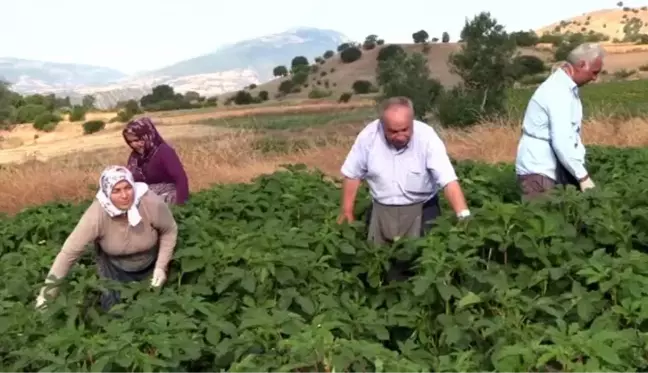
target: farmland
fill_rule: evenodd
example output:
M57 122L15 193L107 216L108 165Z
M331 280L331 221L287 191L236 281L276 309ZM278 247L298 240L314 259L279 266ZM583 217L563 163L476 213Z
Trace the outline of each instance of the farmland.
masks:
M146 284L122 285L125 302L107 314L99 314L92 302L104 284L96 277L91 253L84 257L61 286L61 293L44 314L33 312L33 298L56 253L88 204L53 203L22 212L0 223L0 268L5 279L0 287L0 369L18 371L310 371L547 371L601 371L644 370L648 368L645 304L648 277L646 205L646 176L635 171L648 167L648 152L644 149L616 149L593 147L590 151L590 169L601 188L581 196L570 189L545 201L520 205L511 164L487 165L471 161L455 162L474 216L468 222L457 223L447 209L430 236L416 241L401 240L393 247L374 247L365 243L363 225L336 226L340 189L323 174L297 165L257 178L253 183L224 185L194 193L188 205L174 208L179 225L179 242L168 283L159 292L149 290ZM421 252L418 274L408 282L384 284L383 277L391 261L410 257ZM355 211L359 217L370 203L364 190Z

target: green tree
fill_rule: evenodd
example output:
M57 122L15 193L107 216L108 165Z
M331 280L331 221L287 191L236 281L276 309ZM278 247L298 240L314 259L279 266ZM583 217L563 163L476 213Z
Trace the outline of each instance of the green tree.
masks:
M466 21L464 28L461 32L462 46L460 51L452 54L449 58L452 72L460 76L468 93L477 95L482 98L479 110L482 115L488 115L502 112L505 108L506 90L514 83L511 74L512 57L516 49L515 43L504 30L504 26L500 24L487 12L483 12L473 18L470 22Z
M511 37L514 41L517 46L522 47L530 47L538 44L540 39L537 35L532 29L528 31L520 31L511 33Z
M281 65L280 66L276 66L273 70L273 76L276 77L284 77L288 75L288 71L286 67L287 66Z
M363 43L362 48L365 50L371 50L375 48L377 44L378 36L374 34L371 34L366 37L364 42Z
M331 50L327 50L323 55L324 58L327 59L331 58L335 53L335 52Z
M410 55L404 54L398 54L384 61L380 61L377 68L376 75L378 84L383 92L379 99L380 100L395 96L402 96L409 97L412 101L414 106L415 114L418 119L423 119L425 115L433 110L436 100L443 91L443 87L438 80L431 78L427 60L421 53L414 53Z
M356 61L361 58L362 54L362 52L359 48L355 47L351 47L344 50L340 53L340 58L342 62L347 63L351 63Z
M415 44L419 44L427 42L429 38L429 34L424 30L420 30L412 34L412 37Z
M442 37L442 42L444 43L448 43L450 40L450 36L447 32L443 32Z
M305 66L307 67L309 66L309 62L307 58L303 56L297 56L296 58L295 56L291 62L291 69L294 70L301 66Z
M90 95L85 95L82 99L82 106L88 110L94 109L95 107L96 98L94 96Z

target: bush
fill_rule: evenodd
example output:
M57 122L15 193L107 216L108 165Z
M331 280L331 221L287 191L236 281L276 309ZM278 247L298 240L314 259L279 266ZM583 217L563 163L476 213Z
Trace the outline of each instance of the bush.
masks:
M481 114L481 106L483 98L478 92L469 90L462 86L457 86L448 91L444 92L438 100L437 115L440 122L443 126L450 127L468 127L478 122L482 119Z
M347 63L351 63L356 61L361 58L362 54L362 52L359 48L355 47L350 47L348 48L343 50L340 54L340 58L342 62Z
M269 95L268 91L263 90L258 93L258 96L261 101L267 101L269 99Z
M370 81L364 80L358 80L353 83L352 88L355 94L365 94L370 93L372 87L372 83Z
M82 106L78 105L74 105L69 115L69 121L73 122L80 121L84 120L86 115L86 109Z
M516 80L528 75L533 75L541 73L547 70L543 61L537 57L529 55L521 55L523 56L518 56L513 59L512 70L512 75Z
M49 112L39 114L34 120L33 127L37 130L49 132L55 129L58 123L61 119L60 117L54 114Z
M276 77L282 77L287 76L288 72L287 68L285 66L281 65L282 66L276 66L273 70L273 76Z
M352 95L351 93L346 92L341 95L338 100L339 103L346 103L351 99Z
M233 100L236 105L248 105L253 103L253 98L250 92L243 90L239 90L235 95Z
M305 71L301 69L300 68L297 72L292 75L291 79L294 85L302 85L307 82L309 74L307 70Z
M279 85L278 90L280 92L284 94L290 94L294 87L294 83L290 80L285 80Z
M331 50L327 50L323 55L324 58L327 59L331 58L335 53L335 52Z
M127 122L131 121L135 114L133 112L123 109L125 110L122 110L117 113L116 120L123 123L127 123Z
M44 113L48 113L49 112L46 106L42 105L32 104L28 104L18 108L15 114L16 118L15 117L15 122L19 124L32 122L40 115Z
M405 52L403 48L399 45L393 44L381 48L378 54L377 59L379 61L385 61L394 57L400 54L405 54Z
M93 121L88 121L84 123L83 123L82 127L83 125L84 134L89 135L87 134L92 134L100 131L104 129L105 127L105 122L100 120L91 120Z
M317 88L314 88L309 92L308 97L310 99L316 99L328 97L332 95L332 92L329 90L325 90Z
M293 70L299 66L308 66L310 65L307 58L303 56L297 56L296 58L295 56L291 62L291 69L293 69Z

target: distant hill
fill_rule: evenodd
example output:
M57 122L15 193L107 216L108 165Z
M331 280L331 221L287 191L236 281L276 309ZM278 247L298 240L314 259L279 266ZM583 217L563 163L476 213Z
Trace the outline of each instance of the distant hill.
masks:
M272 69L279 64L289 65L293 57L302 55L311 60L317 56L321 56L325 51L330 49L335 51L337 46L347 41L347 37L337 31L331 30L311 28L297 28L280 33L242 41L221 48L212 53L176 63L170 66L142 75L147 76L162 76L177 77L222 72L231 70L244 69L255 71L260 81L265 81L272 78Z
M61 63L50 62L7 57L0 57L0 79L12 83L14 89L23 92L37 92L44 89L51 89L72 88L89 85L101 85L111 83L127 77L125 73L111 68L81 64Z
M126 99L138 99L149 93L154 86L161 84L169 84L179 92L193 91L209 96L239 89L252 84L257 84L271 79L273 68L278 65L290 65L292 58L302 55L310 59L321 55L327 50L335 50L339 44L348 41L347 37L337 31L313 28L296 28L284 32L241 41L222 47L211 53L182 61L158 70L145 72L130 76L112 69L74 64L60 64L38 61L30 61L11 58L0 59L0 75L13 84L13 89L22 93L54 93L58 95L69 95L74 102L79 102L84 94L93 94L96 98L96 104L101 108L106 108Z
M648 6L636 7L626 7L622 6L615 9L607 9L590 12L574 17L556 22L536 30L537 35L542 35L546 33L558 33L563 34L568 32L577 33L599 33L608 36L610 40L618 42L623 41L627 31L638 34L648 34Z

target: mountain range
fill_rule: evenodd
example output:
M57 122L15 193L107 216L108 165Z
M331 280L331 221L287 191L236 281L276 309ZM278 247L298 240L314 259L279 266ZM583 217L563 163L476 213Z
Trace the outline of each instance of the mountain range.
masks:
M301 27L274 34L246 40L220 47L211 53L178 62L160 69L131 75L106 67L28 60L10 57L0 58L0 79L12 83L12 89L23 94L44 93L53 93L59 96L70 96L73 103L80 102L84 95L91 94L96 97L96 105L100 108L108 108L120 101L131 99L138 99L151 92L152 87L162 84L168 84L178 92L194 91L205 96L212 96L240 89L251 84L259 84L272 79L272 69L278 65L288 65L295 56L304 56L311 60L329 50L336 50L337 46L349 40L344 34L333 30Z

